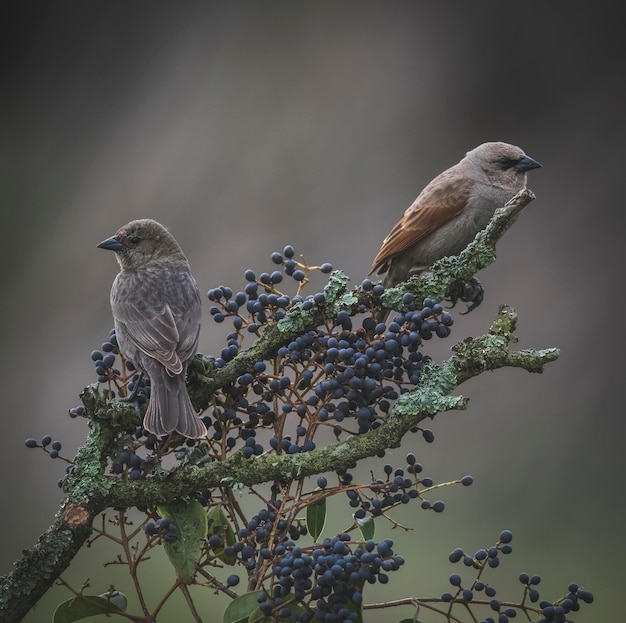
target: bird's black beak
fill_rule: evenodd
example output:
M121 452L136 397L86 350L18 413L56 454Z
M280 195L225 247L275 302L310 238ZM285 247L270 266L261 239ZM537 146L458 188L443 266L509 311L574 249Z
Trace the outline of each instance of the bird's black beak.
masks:
M517 171L524 172L533 169L542 167L542 165L538 162L532 158L526 155L525 155L513 166Z
M117 251L123 250L124 246L117 237L113 236L108 238L96 246L100 248L108 250Z

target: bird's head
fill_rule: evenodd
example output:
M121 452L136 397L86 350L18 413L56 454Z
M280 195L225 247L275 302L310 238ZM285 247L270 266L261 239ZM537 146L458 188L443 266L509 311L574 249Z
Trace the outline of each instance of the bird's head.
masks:
M175 239L169 231L159 223L151 219L141 219L130 222L119 229L117 233L98 244L98 248L114 251L122 270L131 270L143 267L157 262L184 258L183 252Z
M530 170L542 167L540 163L525 154L523 150L517 146L502 142L488 142L480 145L466 154L465 158L479 166L492 182L503 181L507 185L521 189L526 186L526 173Z

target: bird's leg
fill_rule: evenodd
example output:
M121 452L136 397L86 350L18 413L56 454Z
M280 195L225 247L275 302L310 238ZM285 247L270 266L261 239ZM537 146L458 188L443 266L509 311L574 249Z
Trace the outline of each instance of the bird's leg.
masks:
M135 375L131 380L132 388L129 393L125 396L118 399L119 401L124 402L138 401L140 396L145 395L144 386L144 374L145 373L141 372Z
M143 417L141 412L140 403L141 401L146 399L144 380L145 373L141 372L135 375L134 376L131 381L133 387L127 395L118 399L120 402L132 402L139 421L141 423Z
M476 277L472 277L469 281L463 281L455 283L451 288L448 293L451 308L455 306L459 300L469 303L465 312L460 312L462 316L472 311L482 303L484 296L484 289L481 283Z

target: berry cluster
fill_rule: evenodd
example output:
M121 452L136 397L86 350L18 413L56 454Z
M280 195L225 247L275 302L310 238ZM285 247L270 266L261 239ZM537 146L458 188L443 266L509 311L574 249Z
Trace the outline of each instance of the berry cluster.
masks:
M39 442L33 438L29 438L25 440L25 446L28 448L39 448L48 454L50 458L54 459L58 458L70 464L73 463L67 458L62 456L60 453L62 446L61 442L57 440L53 440L52 436L48 435L44 435Z
M542 600L539 604L543 618L537 623L566 623L568 614L572 612L576 612L580 609L581 603L592 604L594 599L593 595L590 591L579 588L576 583L570 583L568 587L568 592L564 597L553 603ZM524 579L525 574L520 575L520 581L525 584Z
M272 567L273 581L271 590L259 596L259 606L264 616L289 617L301 621L309 621L314 618L319 621L359 621L358 610L352 606L359 607L363 599L363 587L366 582L386 584L389 579L388 572L395 571L405 562L402 557L394 554L391 539L386 539L379 543L369 540L362 543L352 542L349 534L343 533L311 548L302 548L289 541L276 550L280 556ZM293 605L294 597L297 605Z
M261 546L265 546L269 545L271 536L274 535L274 541L278 542L290 539L294 541L307 534L307 529L305 524L301 522L288 523L282 516L280 512L282 505L281 499L274 499L271 503L250 517L243 528L239 530L238 537L243 540L251 541Z
M149 397L150 390L149 379L143 375L133 373L136 369L133 363L120 355L115 329L111 329L108 340L103 342L100 349L94 349L90 355L95 367L96 376L99 383L108 383L111 390L115 389L114 396L125 397L130 391L139 402L146 402ZM120 357L122 370L116 368L117 357Z
M175 526L168 517L162 517L154 521L148 521L144 528L146 535L159 538L166 542L172 542L178 539L177 530Z
M59 459L67 463L65 471L66 474L70 473L74 467L72 460L59 454L62 448L61 441L53 440L51 435L44 435L39 443L35 438L27 438L24 445L28 448L39 448L46 452L51 459ZM64 477L57 481L58 488L62 488L64 480Z
M471 583L464 583L460 573L450 574L449 581L455 591L442 593L441 601L451 606L458 604L466 609L472 606L487 606L495 614L481 619L481 623L507 623L521 611L528 617L530 613L541 614L542 618L537 623L566 623L568 613L579 611L581 603L593 603L593 593L578 587L574 582L569 585L567 595L553 602L544 600L540 601L540 594L537 587L541 581L540 575L519 574L519 580L525 588L520 602L504 601L496 598L496 588L482 580L482 574L488 568L497 568L500 563L500 554L510 554L512 550L511 543L513 536L510 530L503 530L496 545L478 550L473 554L468 554L461 548L457 548L450 553L449 562L460 563L477 571ZM481 592L486 599L480 597Z
M513 551L510 543L513 537L511 531L505 530L500 535L498 543L488 549L479 549L473 556L465 553L461 548L457 548L450 554L449 559L451 563L456 563L462 560L466 566L477 568L481 568L486 565L491 568L495 568L499 566L500 562L499 554L509 554Z
M141 457L131 450L125 447L119 454L117 458L111 463L110 472L117 475L122 474L126 475L129 480L137 480L141 478L146 463Z
M382 335L386 331L397 336L390 336L386 339L400 339L405 346L413 343L419 346L422 340L429 340L435 335L442 338L446 338L450 335L453 318L449 312L445 311L442 305L434 299L428 297L423 300L421 306L417 305L414 296L410 293L405 293L403 297L403 303L405 307L405 311L394 316L393 320L387 328L383 323L376 324L371 317L367 322L366 327L368 331L374 330L376 334ZM379 284L375 285L367 278L361 284L364 291L380 296L384 291L383 286Z
M406 458L406 471L402 468L395 468L389 464L382 466L386 478L379 478L366 486L350 487L352 476L348 473L342 475L342 484L349 487L346 491L350 507L358 509L354 512L355 519L360 521L365 520L368 514L372 517L378 517L390 509L417 499L421 500L421 508L439 513L445 509L444 501L431 502L423 497L434 485L432 478L420 476L423 469L422 465L417 462L414 453L407 453ZM461 479L447 484L461 484L465 486L470 486L474 479L470 476L466 476ZM328 485L325 477L320 477L318 484L319 488L324 488Z
M310 550L297 548L295 543L302 536L308 534L308 526L302 518L298 519L299 511L316 505L343 491L349 499L349 506L355 508L354 517L358 524L363 526L371 519L381 515L397 505L408 503L412 499L422 499L422 508L442 512L445 504L441 501L430 503L421 496L433 485L433 479L419 475L423 468L416 460L414 454L410 453L406 456L406 470L386 464L383 468L384 476L367 485L356 485L352 473L346 471L338 472L338 485L330 487L326 476L317 477L317 490L301 493L299 499L283 503L280 499L275 497L263 508L256 513L238 530L229 534L223 523L226 519L220 518L216 529L210 528L211 533L208 539L208 561L217 558L228 564L240 563L249 573L257 573L259 569L272 563L275 577L273 581L274 588L267 593L273 597L264 605L266 609L278 607L285 598L285 593L280 593L276 586L297 588L298 599L308 604L317 600L316 608L322 608L320 601L329 596L322 588L325 580L310 575L312 581L296 582L300 578L302 561L294 561L293 587L285 577L288 560L299 557L299 552ZM384 572L395 569L394 563L386 560L382 564L382 572L378 568L376 559L370 568L376 576L375 580L364 569L360 570L361 580L387 582ZM331 542L325 541L322 549L334 548L337 555L342 547L336 539ZM377 553L384 557L386 549L391 543L377 544ZM282 556L285 567L281 572L276 572L276 558ZM471 485L473 478L467 476L451 484ZM361 557L361 550L344 550L345 555ZM341 541L350 541L351 537L346 534L337 538ZM271 495L276 496L280 488L274 484ZM365 546L365 550L371 553L371 543ZM366 562L371 559L368 554L361 561ZM325 514L325 505L320 511L321 515ZM350 564L354 566L355 560L350 557ZM347 594L352 595L352 588Z
M267 451L256 438L259 427L270 427L283 433L269 438L270 449L278 453L299 453L316 449L314 438L320 426L332 427L337 438L343 434L362 434L380 425L386 418L395 398L419 383L421 370L431 359L420 351L423 342L433 336L448 337L453 318L439 303L427 297L419 306L410 293L403 298L404 308L388 325L374 320L376 308L361 308L366 315L357 327L348 311L340 311L334 319L280 347L272 360L256 362L252 369L241 375L233 386L224 390L224 400L207 413L204 420L211 432L211 440L223 444L225 435L227 449L238 449L243 439L243 455L249 459ZM289 297L275 288L283 280L283 272L262 273L258 278L252 270L244 272L247 283L243 291L235 293L230 287L220 286L209 291L208 296L213 303L210 314L219 323L231 316L235 330L226 336L227 344L215 361L216 368L224 367L240 353L246 332L257 333L265 323L283 318L287 310L297 304L306 310L325 303L325 294ZM281 253L271 255L274 262L283 266L284 273L300 283L307 270L331 271L330 263L315 268L295 263L293 248L289 246ZM362 290L379 296L384 289L366 279L362 285ZM281 423L293 422L288 428ZM430 433L423 432L427 442Z
M287 245L282 253L276 252L272 253L271 258L274 264L281 266L282 270L275 270L271 272L263 272L258 275L251 268L245 271L244 276L247 283L244 289L234 294L232 289L226 286L219 286L208 291L208 298L213 304L209 310L214 322L222 323L227 317L231 317L235 331L240 332L245 329L249 333L256 334L266 322L279 320L284 317L287 309L297 303L302 304L304 309L310 309L315 304L321 304L325 301L322 293L304 298L300 296L303 288L309 280L307 275L312 271L319 271L326 274L332 272L332 264L326 263L316 266L310 266L303 262L294 259L295 251L291 245ZM292 278L297 283L297 293L293 298L279 290L277 286L282 283L285 275ZM225 361L230 359L227 354Z
M292 542L307 534L306 525L301 521L288 522L281 512L281 499L275 499L248 519L245 524L229 542L228 535L221 531L213 533L208 539L208 546L215 555L229 557L232 561L239 560L248 571L254 569L260 562L270 560L276 553L274 549L276 545L283 548L288 540Z

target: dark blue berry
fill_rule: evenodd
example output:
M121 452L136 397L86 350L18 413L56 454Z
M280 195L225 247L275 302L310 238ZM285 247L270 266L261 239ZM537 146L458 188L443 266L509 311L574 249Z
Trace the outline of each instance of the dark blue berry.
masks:
M501 532L499 539L501 543L508 543L512 540L513 536L511 531L509 530L505 530Z
M238 575L232 574L227 577L226 584L230 587L236 586L240 582L240 578Z
M457 587L461 586L462 580L459 574L452 574L449 578L449 580L450 584Z
M212 534L208 539L208 543L211 548L213 549L217 549L223 547L223 542L222 538L218 535L216 534Z
M103 359L103 354L101 351L97 350L93 350L91 353L91 358L94 362L99 361Z
M427 443L431 443L434 441L435 437L433 431L429 429L422 430L422 434L424 439Z
M451 563L455 563L460 561L464 554L463 550L461 548L457 548L451 552L449 556L449 560Z

